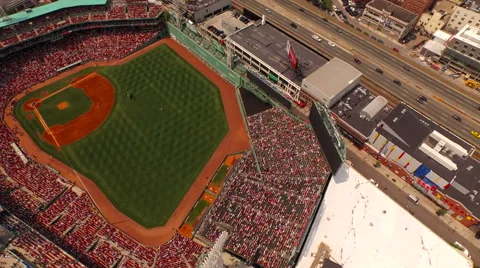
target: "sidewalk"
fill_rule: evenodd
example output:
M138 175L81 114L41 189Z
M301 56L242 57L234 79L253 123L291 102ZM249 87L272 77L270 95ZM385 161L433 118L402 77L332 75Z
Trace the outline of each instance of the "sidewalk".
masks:
M378 169L372 166L378 161L366 152L355 147L353 144L346 140L346 144L348 149L347 153L353 153L364 160L368 166L379 171L384 174L384 176L390 179L395 179L396 181L394 185L403 191L406 195L413 194L420 199L419 205L423 207L431 213L436 216L436 212L439 208L439 207L397 175L389 169L382 164ZM462 224L448 214L444 214L446 215L438 217L438 218L450 227L457 233L474 245L480 250L480 241L474 237L474 233Z

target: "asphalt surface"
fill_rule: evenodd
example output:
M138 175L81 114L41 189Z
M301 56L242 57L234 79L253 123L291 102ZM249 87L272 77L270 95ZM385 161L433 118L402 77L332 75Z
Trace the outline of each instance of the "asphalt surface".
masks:
M296 16L294 22L284 14L277 13L272 6L269 14L265 13L266 6L254 0L242 0L241 5L246 6L252 12L260 16L264 13L267 17L267 21L280 28L328 58L337 57L353 65L364 74L364 76L373 81L392 95L435 120L436 122L480 148L480 139L474 137L469 133L473 130L480 131L480 112L475 108L480 104L466 96L458 93L440 81L431 78L415 67L411 66L409 71L403 69L404 63L399 59L391 55L370 42L367 37L361 38L349 31L357 31L349 26L340 27L330 22L325 22L318 15L307 9L303 12L299 11L300 6L287 0L281 0L275 1L289 11L289 17ZM328 45L328 41L352 44L350 48L337 45L333 47ZM308 21L316 25L315 32L310 30L301 22ZM416 99L420 94L427 97L428 101L422 104L418 103ZM313 41L312 34L317 34L322 38L322 42ZM460 116L463 120L459 122L451 118L454 114ZM393 83L394 78L400 80L403 85L399 86ZM354 58L360 59L361 64L354 63ZM376 68L382 69L383 74L376 72ZM296 24L296 29L291 26L292 22ZM336 18L328 16L330 21Z
M440 237L449 243L457 241L462 245L468 249L474 263L478 265L480 264L480 250L446 224L435 215L420 205L416 205L407 199L406 193L393 182L392 178L388 178L378 169L368 164L358 155L353 152L351 148L347 148L347 157L351 162L353 167L361 174L365 177L373 179L379 184L378 188L386 194L400 206L409 212L416 218ZM401 179L395 176L394 180L399 180ZM417 195L421 195L419 192Z

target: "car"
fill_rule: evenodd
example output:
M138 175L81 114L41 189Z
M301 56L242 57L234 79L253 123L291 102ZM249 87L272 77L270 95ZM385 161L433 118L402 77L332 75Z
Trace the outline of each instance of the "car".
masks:
M376 187L378 187L379 186L377 182L375 180L371 179L368 180Z
M476 137L479 138L480 138L480 133L476 131L471 131L471 134Z
M480 230L478 230L475 235L476 240L477 239L480 239Z
M366 32L363 32L364 35L368 36L370 35Z
M381 68L377 68L374 70L378 73L383 74L383 70L379 69Z
M395 48L392 48L393 51L399 53L399 50L398 49L394 47Z
M418 98L425 102L427 102L427 98L425 96L421 95L419 95Z
M329 45L333 47L334 47L337 45L331 41L329 41L328 44Z
M371 36L371 40L372 39L376 41L378 39L374 36Z
M452 118L459 122L462 122L462 119L457 115L452 115Z
M400 87L401 83L399 80L395 79L394 78L393 82L398 85L399 85Z
M290 26L296 29L297 27L297 25L296 24L292 22L291 24L290 22Z
M328 22L328 19L326 18L322 18L323 21Z
M265 12L268 12L266 13L271 14L271 10L267 8L266 7Z
M403 69L407 71L411 71L410 67L408 66L403 66Z
M315 34L311 36L313 37L312 38L317 41L320 42L323 40L317 35Z
M339 33L342 33L342 30L338 29L335 30Z
M361 29L357 27L356 30L360 32L362 32L362 30Z
M477 106L476 109L480 111L480 106Z
M304 12L305 10L303 8L299 8L299 11Z
M361 64L361 62L358 58L354 58L354 62L358 64Z
M417 97L416 100L418 102L421 104L425 103L424 102L421 98Z
M382 40L378 39L377 38L377 42L381 44L385 44L384 43Z

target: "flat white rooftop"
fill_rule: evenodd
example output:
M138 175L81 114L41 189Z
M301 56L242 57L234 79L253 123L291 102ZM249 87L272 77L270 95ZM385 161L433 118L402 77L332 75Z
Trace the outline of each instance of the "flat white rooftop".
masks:
M319 246L323 242L330 250L330 259L346 268L369 267L367 268L382 267L393 268L397 267L422 268L430 267L435 268L471 268L472 264L470 260L448 244L401 207L352 168L343 166L330 182L323 202L299 260L297 267L311 267Z
M467 24L453 37L457 39L463 41L463 42L475 47L480 47L480 29L478 28L473 27Z

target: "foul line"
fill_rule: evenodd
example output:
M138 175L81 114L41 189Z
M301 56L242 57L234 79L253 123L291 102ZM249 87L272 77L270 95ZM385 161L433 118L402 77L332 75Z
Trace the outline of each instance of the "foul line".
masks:
M90 77L91 76L96 74L95 72L93 73L91 73L80 79L74 83L68 85L46 96L40 99L39 102L41 102L61 92L65 90L71 86L84 80Z
M34 110L35 115L40 122L44 128L49 134L53 139L55 143L58 150L59 151L61 151L61 148L58 142L48 126L39 112L35 106L33 112Z

